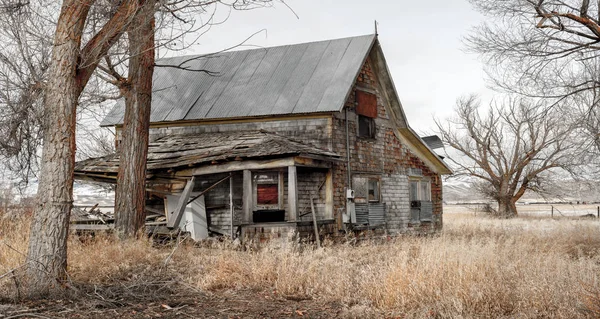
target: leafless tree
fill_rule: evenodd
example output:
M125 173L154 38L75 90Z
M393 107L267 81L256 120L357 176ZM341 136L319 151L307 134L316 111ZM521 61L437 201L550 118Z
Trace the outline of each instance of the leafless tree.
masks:
M110 17L100 30L84 42L86 23L93 0L63 0L57 21L51 57L44 89L43 106L43 146L41 171L36 202L31 226L29 247L26 260L27 264L27 280L26 285L29 296L33 297L47 295L53 292L62 292L66 275L67 250L66 244L70 214L73 198L73 171L75 159L75 134L77 105L81 94L101 59L126 30L140 9L136 0L121 1L115 6Z
M21 185L27 184L30 177L34 176L37 169L38 150L41 145L42 135L41 125L42 113L43 89L50 58L52 31L55 25L47 20L37 18L35 13L48 14L57 8L49 1L30 6L13 1L3 0L0 3L0 41L3 45L0 52L0 156L4 165L13 172L20 172Z
M546 99L552 104L563 107L562 111L577 116L577 121L587 132L589 146L600 150L600 1L580 0L470 0L474 7L486 16L486 21L474 30L466 40L470 50L481 54L487 65L487 71L495 87L505 91L529 97Z
M22 91L10 97L24 109L23 113L39 121L30 125L43 133L43 145L41 171L27 257L27 288L30 296L40 296L62 291L66 273L66 239L68 231L68 223L73 197L73 168L75 156L75 134L77 110L87 86L98 67L119 81L117 87L125 98L131 117L124 120L130 127L123 130L131 133L123 139L134 139L131 143L139 152L134 153L135 163L141 164L124 174L132 179L129 183L142 190L125 201L137 201L145 186L145 149L147 145L148 116L150 107L150 94L154 56L154 14L157 9L184 25L189 22L181 18L209 4L224 1L179 1L129 0L120 1L100 0L64 0L61 5L55 2L42 0L25 2L5 0L0 3L1 14L13 14L20 19L24 16L34 17L52 25L55 32L53 37L44 37L54 41L46 50L51 53L44 70L39 72L39 78L28 79L33 72L31 66L26 64L11 69L10 61L6 63L10 72L16 73L27 70ZM127 58L120 60L129 62L128 78L119 76L115 72L118 68L108 56L112 48L117 48L123 34L128 34ZM227 3L230 7L242 9L270 2L266 0L236 1ZM129 220L136 220L140 217L136 208L132 216ZM32 112L35 102L39 107L40 116ZM39 57L18 48L24 55ZM33 97L26 101L18 100L29 95ZM200 29L184 29L184 34ZM135 222L133 227L136 231L140 222ZM48 15L38 14L47 9ZM13 149L22 149L21 143ZM16 125L17 131L25 126ZM35 11L34 6L43 10Z
M448 157L456 169L456 174L470 176L479 180L478 187L480 191L498 203L497 216L502 217L513 217L517 215L516 203L526 191L544 192L545 180L553 175L562 172L575 173L582 158L579 154L584 150L580 143L573 143L578 134L578 129L552 108L540 102L534 103L521 99L513 98L502 104L490 105L489 109L482 110L476 97L472 96L457 101L456 118L446 122L436 121L442 140L459 154Z

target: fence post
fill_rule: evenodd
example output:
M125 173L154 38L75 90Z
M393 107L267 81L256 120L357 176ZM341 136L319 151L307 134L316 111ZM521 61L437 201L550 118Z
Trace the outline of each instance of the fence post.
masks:
M554 208L552 204L551 209L551 216L553 219L553 214Z
M597 209L597 215L599 219L600 217L600 206L598 206Z

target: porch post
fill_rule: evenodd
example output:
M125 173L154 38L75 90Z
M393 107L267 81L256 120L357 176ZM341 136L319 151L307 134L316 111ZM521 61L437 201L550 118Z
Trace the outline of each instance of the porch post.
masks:
M329 169L326 174L325 187L325 218L328 219L333 219L334 215L334 201L333 186L332 169Z
M253 194L251 174L251 170L243 170L243 222L247 224L252 222L253 198Z
M297 170L296 166L288 166L288 205L289 221L296 221L297 219L298 196L297 181Z

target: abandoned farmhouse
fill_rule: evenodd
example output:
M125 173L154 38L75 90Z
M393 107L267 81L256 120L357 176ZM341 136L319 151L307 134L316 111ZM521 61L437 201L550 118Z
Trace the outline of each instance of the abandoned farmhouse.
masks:
M189 231L193 239L202 239L213 234L262 240L299 234L304 237L313 234L313 221L318 225L321 235L333 235L350 230L372 230L390 234L418 231L433 231L442 227L442 175L451 173L450 169L432 149L442 146L437 137L420 138L409 126L376 34L325 41L221 53L205 56L190 56L162 59L159 63L179 66L175 68L156 68L154 76L147 172L147 205L149 210L164 212L165 226ZM75 178L116 184L118 168L118 153L77 162ZM124 103L118 103L100 125L115 128L117 143L123 123Z

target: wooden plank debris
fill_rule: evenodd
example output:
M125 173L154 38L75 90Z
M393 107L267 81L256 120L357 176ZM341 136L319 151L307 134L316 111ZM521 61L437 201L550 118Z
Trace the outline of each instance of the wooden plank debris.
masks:
M168 219L167 227L172 228L178 226L180 222L188 202L190 196L195 184L195 177L192 177L190 181L188 181L184 189L184 190L179 199L178 204L175 210L169 214Z

